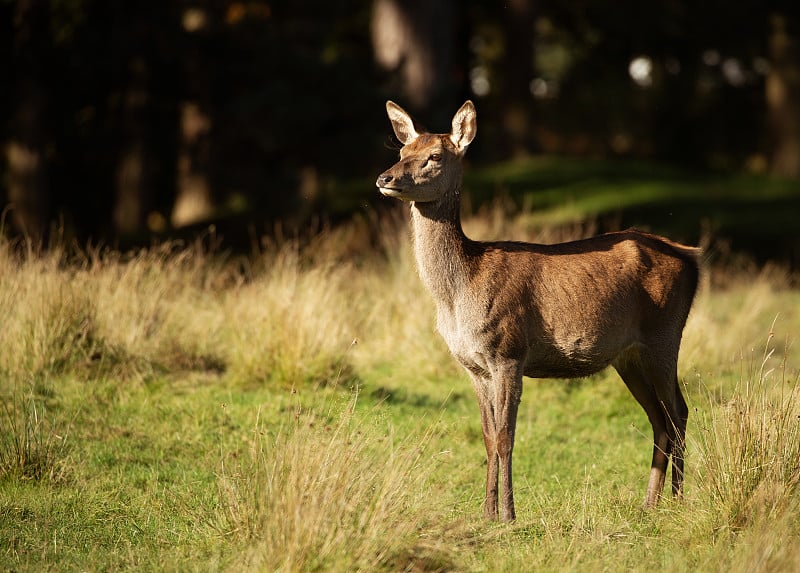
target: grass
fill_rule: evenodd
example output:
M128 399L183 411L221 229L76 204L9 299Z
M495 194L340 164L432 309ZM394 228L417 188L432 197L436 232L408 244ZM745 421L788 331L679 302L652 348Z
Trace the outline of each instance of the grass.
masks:
M437 547L437 541L420 539L419 531L426 528L434 531L438 526L425 511L424 490L431 473L430 454L426 449L435 426L426 433L410 433L399 439L386 423L370 423L354 417L354 402L334 406L328 416L301 414L295 423L272 434L258 421L254 428L254 439L243 461L233 460L233 472L225 474L221 487L226 501L227 530L247 549L235 562L235 568L263 570L402 570L421 559L426 564L447 563L447 549Z
M56 482L61 478L67 448L66 441L68 436L58 434L52 427L43 404L33 396L25 396L17 392L3 401L0 417L0 478L23 480L51 481Z
M798 511L798 346L800 294L780 269L711 271L725 279L706 280L686 328L679 370L690 401L686 500L680 504L666 498L655 512L641 513L652 443L646 417L612 372L572 381L526 380L514 461L518 520L509 526L481 519L485 462L477 407L469 384L434 331L433 305L416 276L403 219L380 220L381 242L370 246L368 225L355 223L324 233L303 247L288 241L242 259L196 245L167 245L124 255L112 251L36 253L7 241L0 242L0 402L0 570L518 571L644 570L662 566L680 570L789 571L800 565ZM593 231L582 222L556 228L528 226L526 216L487 210L465 222L469 235L555 241Z
M785 354L777 364L772 359L776 349L770 346L774 332L771 328L760 363L753 360L743 366L743 371L734 388L733 396L720 407L701 412L695 437L704 462L698 475L699 482L716 506L725 508L731 527L738 528L747 524L754 516L767 515L788 502L800 479L800 425L796 424L800 416L800 401L797 395L797 373L787 373Z

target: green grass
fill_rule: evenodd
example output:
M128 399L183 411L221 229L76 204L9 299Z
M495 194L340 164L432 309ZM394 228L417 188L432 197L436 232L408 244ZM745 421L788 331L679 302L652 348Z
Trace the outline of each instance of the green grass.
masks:
M574 381L526 380L520 412L515 457L516 523L498 524L481 519L485 460L477 407L468 381L435 333L432 303L417 278L403 221L381 221L383 245L367 247L366 229L355 223L317 238L307 247L279 244L243 261L193 248L167 246L124 256L113 252L31 254L7 242L0 243L0 310L5 318L0 343L0 570L284 571L640 571L668 567L679 570L792 571L800 564L798 509L800 438L797 434L800 296L780 269L740 275L726 268L724 281L706 281L686 328L679 370L690 401L686 501L666 500L652 513L641 512L652 440L646 417L613 371ZM465 222L471 236L556 240L586 232L583 224L537 231L518 218L489 210Z

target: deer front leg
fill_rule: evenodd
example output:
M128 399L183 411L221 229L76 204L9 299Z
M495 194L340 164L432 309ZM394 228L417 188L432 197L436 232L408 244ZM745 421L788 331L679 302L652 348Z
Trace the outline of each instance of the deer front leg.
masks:
M484 516L488 519L495 520L499 517L498 508L498 489L499 463L496 439L496 432L494 422L494 417L491 405L488 400L479 400L479 405L481 413L482 432L487 456L487 468L485 492L484 507Z
M496 443L496 435L494 409L492 403L492 397L490 393L490 380L481 369L468 367L467 370L470 374L480 410L482 431L487 460L487 468L484 507L484 518L495 520L499 517L498 508L498 487L499 465Z
M483 443L486 448L486 495L483 501L483 515L488 519L497 519L498 515L497 508L497 485L498 471L497 446L495 437L494 410L489 392L489 380L477 371L468 368L472 381L472 385L475 390L475 395L478 399L478 407L481 413L481 430L483 434Z
M494 382L495 398L494 403L495 425L495 442L502 480L501 517L503 521L512 521L516 519L514 504L512 477L512 460L517 414L522 392L522 377L519 364L511 363L500 369L495 373Z

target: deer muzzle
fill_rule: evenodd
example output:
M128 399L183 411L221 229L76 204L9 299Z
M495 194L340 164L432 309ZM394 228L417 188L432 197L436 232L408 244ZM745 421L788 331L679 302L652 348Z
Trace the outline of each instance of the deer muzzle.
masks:
M376 184L382 194L389 197L400 197L402 193L402 189L393 187L392 184L396 181L394 176L387 173L379 175Z

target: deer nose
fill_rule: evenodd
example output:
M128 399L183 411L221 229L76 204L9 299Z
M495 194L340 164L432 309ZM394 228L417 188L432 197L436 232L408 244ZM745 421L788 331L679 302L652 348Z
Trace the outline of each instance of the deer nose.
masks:
M376 186L379 187L384 187L394 179L393 175L383 174L378 177L378 178L376 182Z

